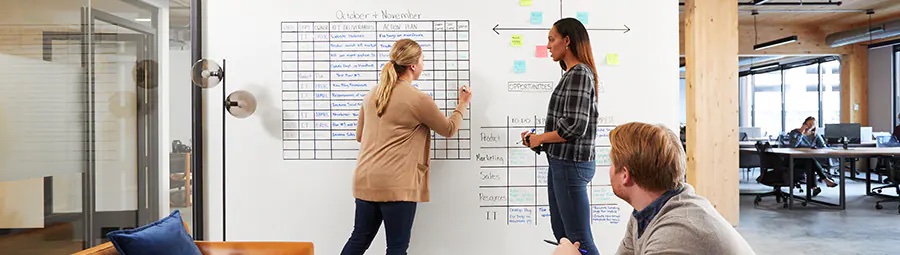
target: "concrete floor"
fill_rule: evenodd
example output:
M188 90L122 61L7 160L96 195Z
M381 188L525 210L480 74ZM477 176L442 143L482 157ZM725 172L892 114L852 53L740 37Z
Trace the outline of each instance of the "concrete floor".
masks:
M865 183L848 180L846 192L847 209L843 211L811 204L805 208L795 201L794 210L783 209L780 203L776 202L774 197L765 197L758 207L753 204L754 196L741 196L740 223L737 229L751 245L757 254L900 254L900 214L898 214L898 203L886 203L883 210L875 210L875 202L883 198L865 196ZM837 203L839 188L828 188L821 184L823 192L816 198ZM771 188L742 179L741 188L742 192L771 191ZM885 194L895 194L894 190L885 190ZM752 174L754 179L759 174Z

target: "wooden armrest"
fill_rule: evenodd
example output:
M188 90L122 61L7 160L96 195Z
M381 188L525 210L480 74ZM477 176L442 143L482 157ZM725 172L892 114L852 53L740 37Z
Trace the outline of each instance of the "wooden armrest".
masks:
M310 242L224 242L202 241L194 241L204 255L211 255L252 254L285 255L314 255L314 245Z
M118 255L119 253L111 242L106 242L91 248L71 254L74 255Z
M195 243L204 255L217 255L222 254L226 255L239 254L294 255L314 255L314 245L310 242L225 242L203 241L195 241ZM119 255L112 243L107 242L97 246L72 254L75 255Z

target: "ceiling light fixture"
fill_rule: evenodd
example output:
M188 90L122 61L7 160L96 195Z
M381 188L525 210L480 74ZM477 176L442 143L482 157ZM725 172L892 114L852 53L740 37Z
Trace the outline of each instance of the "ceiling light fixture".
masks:
M135 18L134 20L138 22L150 22L153 21L149 18Z
M794 35L793 36L789 36L784 38L778 39L771 41L754 45L754 50L762 50L778 46L796 42L798 41L798 36Z

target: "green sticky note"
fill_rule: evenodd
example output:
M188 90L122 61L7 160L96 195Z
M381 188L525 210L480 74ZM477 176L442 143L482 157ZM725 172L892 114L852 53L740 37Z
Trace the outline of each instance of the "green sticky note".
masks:
M532 6L532 0L520 0L520 6Z
M619 58L617 53L609 53L606 55L606 59L607 65L614 66L619 65Z
M523 45L523 36L521 35L512 35L511 42L511 46L514 47L522 47Z
M526 62L523 60L515 60L513 70L514 68L514 73L518 74L525 73L526 71Z
M538 11L535 11L531 13L530 19L530 23L536 25L541 24L543 23L542 12Z
M584 24L588 24L588 12L577 12L576 18L582 23Z

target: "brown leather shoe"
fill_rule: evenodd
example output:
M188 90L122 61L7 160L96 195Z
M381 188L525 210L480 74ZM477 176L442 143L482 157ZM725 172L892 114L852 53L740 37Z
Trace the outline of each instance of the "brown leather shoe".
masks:
M839 185L833 181L829 178L826 178L822 180L824 181L828 188L829 187L835 187Z

